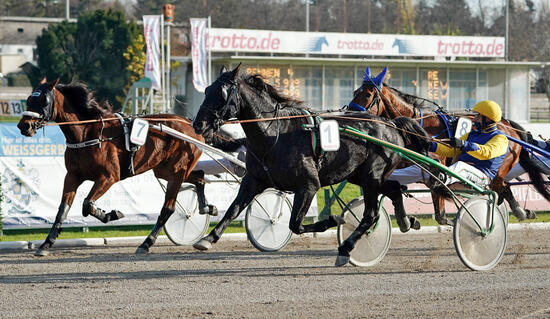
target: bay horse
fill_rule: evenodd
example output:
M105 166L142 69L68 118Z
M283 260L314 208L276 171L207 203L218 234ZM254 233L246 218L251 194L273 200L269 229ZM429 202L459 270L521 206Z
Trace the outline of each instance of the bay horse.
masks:
M404 93L383 83L387 68L383 69L377 76L372 76L369 68L367 66L362 85L354 91L352 100L347 107L354 110L364 110L369 113L388 118L393 118L404 116L416 119L430 136L443 139L453 137L456 120L439 107L436 111L429 107L423 107L425 102L436 104L428 100L409 94ZM540 171L540 165L534 160L529 155L518 143L510 142L508 152L495 177L490 184L490 188L498 193L500 200L505 199L509 204L512 211L520 220L526 217L532 219L536 217L535 213L523 209L515 199L509 186L505 181L505 177L514 165L519 161L520 165L527 171L537 191L550 201L550 194L547 189ZM498 125L498 129L505 134L529 143L533 140L518 123L503 118ZM448 224L445 214L444 197L436 192L432 191L436 220L441 224ZM474 117L470 115L470 119Z
M144 145L139 148L132 159L125 147L125 136L121 122L108 110L102 107L83 83L59 84L57 80L47 83L43 81L27 99L27 110L17 125L23 136L33 136L35 132L49 121L60 123L99 119L90 123L65 125L60 126L68 146L64 155L67 172L64 181L62 198L55 220L45 241L34 254L45 257L61 231L61 227L75 198L77 188L86 180L90 180L94 183L83 203L82 212L83 216L92 216L104 223L122 218L123 214L117 210L106 212L94 203L116 182L152 169L156 177L167 181L164 203L159 216L151 232L137 249L135 253L147 253L156 240L160 231L175 209L176 198L182 182L187 181L197 186L200 209L201 213L211 213L216 209L211 205L207 205L204 199L204 171L191 171L201 156L201 150L193 144L171 137L162 132L150 130ZM148 115L146 120L169 126L200 141L204 141L203 137L195 133L188 119L171 113L160 115ZM133 160L133 171L129 168ZM116 119L103 121L107 118Z
M314 196L320 187L334 184L346 180L361 187L365 197L365 211L358 227L338 248L337 266L345 265L349 259L349 254L358 239L378 221L378 194L394 191L385 189L385 180L402 159L393 150L347 135L341 135L340 150L321 154L312 145L312 133L303 129L303 125L308 123L308 119L302 116L310 112L302 106L303 102L292 98L280 95L274 87L266 83L260 75L239 74L240 64L230 72L223 66L218 79L205 89L205 97L193 122L196 133L207 137L216 132L225 121L235 118L240 120L247 139L246 169L248 173L243 177L237 196L227 210L225 215L209 234L193 246L200 250L210 249L213 243L217 242L226 228L253 199L268 187L295 193L289 225L290 230L297 235L307 232L321 232L345 222L340 216L331 215L328 219L311 224L303 225L303 220ZM363 113L363 121L358 121L334 118L340 126L348 125L377 138L427 154L429 143L428 135L415 121L405 117L389 120ZM288 116L299 118L288 119Z

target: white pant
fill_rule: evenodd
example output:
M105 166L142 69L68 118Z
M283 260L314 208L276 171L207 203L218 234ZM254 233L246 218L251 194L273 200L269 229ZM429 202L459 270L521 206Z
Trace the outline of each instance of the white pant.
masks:
M430 177L427 173L425 173L422 169L415 165L413 165L408 167L400 169L395 169L392 173L388 178L388 180L398 181L401 185L405 185L422 182L425 180L427 181Z
M422 182L429 179L430 176L417 166L413 165L402 169L395 169L388 178L388 180L393 180L398 182L403 185ZM459 161L448 167L450 170L457 174L481 187L486 187L489 183L489 179L482 171L466 163ZM461 181L453 177L449 177L446 182L447 185L455 182L459 182Z
M482 171L471 165L461 161L458 161L447 168L451 171L465 179L483 188L489 185L490 181L486 174L482 172ZM458 182L461 183L461 181L455 177L451 176L450 175L445 184L448 185Z

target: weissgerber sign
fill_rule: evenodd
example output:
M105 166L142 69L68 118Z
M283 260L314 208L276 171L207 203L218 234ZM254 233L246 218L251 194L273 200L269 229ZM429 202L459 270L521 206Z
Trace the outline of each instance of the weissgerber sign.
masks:
M226 52L290 53L315 54L394 56L434 56L477 57L488 57L493 58L504 57L504 50L505 42L504 37L477 37L410 35L368 34L348 33L335 33L301 32L212 28L208 34L207 46L213 51Z

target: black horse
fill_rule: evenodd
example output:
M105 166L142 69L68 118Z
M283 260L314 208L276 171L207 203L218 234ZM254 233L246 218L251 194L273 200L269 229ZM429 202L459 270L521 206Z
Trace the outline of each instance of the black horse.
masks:
M402 159L390 149L347 135L342 135L339 151L321 153L312 147L312 134L302 128L309 120L298 116L306 114L301 101L279 95L276 89L263 81L260 75L238 75L240 65L231 71L222 68L218 79L205 90L205 98L193 123L196 132L207 137L213 134L223 122L229 119L250 120L241 123L247 138L246 174L242 181L237 197L229 207L224 217L208 235L193 246L198 249L207 250L219 239L226 227L251 201L258 194L269 187L295 193L289 228L296 234L308 232L322 232L343 222L341 217L333 216L313 224L301 225L314 196L320 187L337 183L346 180L361 187L365 195L365 211L359 226L340 247L336 265L341 266L348 262L350 253L356 242L379 218L377 208L379 193L390 194L401 199L400 189L389 189L385 187L385 180ZM362 121L337 119L339 126L351 126L377 138L426 154L429 147L429 136L415 121L405 117L389 120L363 113L356 113ZM405 211L395 213L400 218ZM285 118L294 115L293 119Z

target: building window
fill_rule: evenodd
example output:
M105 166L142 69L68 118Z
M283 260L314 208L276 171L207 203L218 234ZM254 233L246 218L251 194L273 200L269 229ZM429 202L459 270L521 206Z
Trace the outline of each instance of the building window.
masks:
M288 89L291 96L306 102L305 105L313 109L318 110L322 109L321 93L322 79L322 66L305 67L301 66L292 68L291 81Z
M23 33L24 31L24 29L23 28L19 28L17 29L18 33Z
M449 77L449 110L461 110L473 108L476 102L476 70L450 70Z
M416 69L396 69L394 68L390 70L386 76L386 82L391 86L401 91L412 95L416 95L416 88L417 84L416 73Z
M478 82L476 94L477 97L476 102L478 101L487 100L488 98L488 88L487 71L485 70L478 70L478 78L477 82Z
M441 69L432 68L428 69L420 69L420 85L419 96L435 102L440 106L445 108L447 105L448 90L447 73L446 69Z
M342 67L340 68L325 68L324 87L324 109L338 109L347 104L352 100L354 88L354 79L353 68L348 68Z

